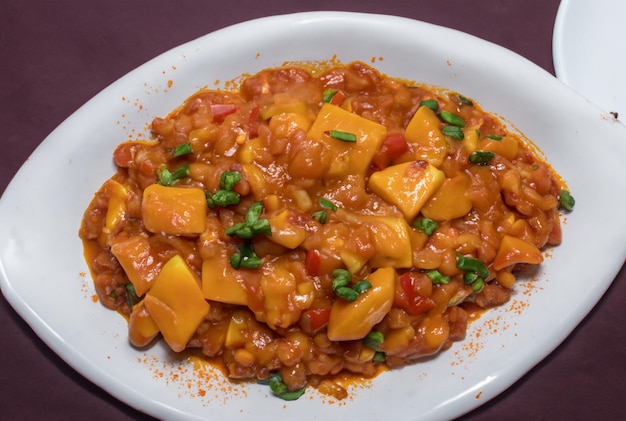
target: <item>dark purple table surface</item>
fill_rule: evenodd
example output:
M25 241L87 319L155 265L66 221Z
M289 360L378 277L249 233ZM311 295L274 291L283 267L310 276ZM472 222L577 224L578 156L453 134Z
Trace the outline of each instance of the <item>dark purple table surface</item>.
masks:
M95 2L79 0L49 1L4 1L0 18L0 120L4 135L0 139L0 193L4 190L21 165L45 137L68 116L98 92L134 68L166 50L220 28L249 19L292 12L318 10L344 10L399 15L458 29L509 48L554 74L551 43L553 26L559 2L555 0L446 0L371 1L365 0L271 1L109 1ZM553 420L626 419L626 313L623 299L626 295L626 270L622 269L609 291L589 315L558 349L500 396L462 418L466 420ZM0 296L0 419L49 420L146 420L150 418L121 403L79 375L41 341L11 308L4 298Z

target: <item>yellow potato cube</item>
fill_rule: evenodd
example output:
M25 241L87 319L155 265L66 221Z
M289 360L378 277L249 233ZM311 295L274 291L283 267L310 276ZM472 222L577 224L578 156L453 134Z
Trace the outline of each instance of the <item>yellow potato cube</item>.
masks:
M439 166L443 161L448 151L448 145L445 137L441 131L441 122L439 118L433 110L426 106L420 106L405 129L405 137L408 143L413 144L415 160L427 160L432 165Z
M395 205L404 215L407 220L414 219L428 199L436 192L445 180L445 176L443 172L425 161L413 161L391 166L372 174L368 182L368 187L385 200Z
M461 173L454 177L445 180L441 186L429 200L424 205L421 210L424 217L439 221L449 220L464 216L472 209L473 205L472 201L464 193L470 185L471 181L468 175Z
M362 339L369 333L376 324L380 322L391 309L395 295L396 271L392 268L383 268L375 270L367 279L373 286L358 296L356 300L351 302L338 298L333 304L327 329L328 338L333 341L341 341Z
M173 235L192 236L202 233L205 229L207 212L208 208L204 191L198 188L168 187L157 184L153 184L145 188L142 203L142 212L144 225L148 231L155 233L161 233Z
M331 154L334 158L327 173L327 177L341 177L352 174L359 175L364 175L369 167L372 159L381 146L387 134L387 130L383 125L365 118L334 105L324 104L308 132L308 138L317 141L324 142L328 147ZM335 130L356 135L356 142L347 142L333 138L327 134L330 130Z
M269 239L274 242L290 249L294 249L300 245L306 238L306 233L305 229L294 224L292 220L291 220L294 216L292 212L288 210L283 210L277 214L273 215L268 218L271 228L271 235Z
M140 236L128 237L122 241L117 241L111 245L111 252L116 258L122 267L129 280L133 285L136 293L139 297L143 296L150 288L154 280L161 270L163 263L161 260L155 258L155 253L152 252L147 238Z
M202 287L203 295L205 299L229 304L248 305L248 294L245 288L245 279L242 275L242 271L236 270L230 265L229 258L225 253L222 253L203 260L202 269Z
M175 255L165 264L156 278L151 289L146 295L143 302L147 311L158 327L169 346L176 352L183 351L199 325L210 309L209 303L204 299L200 286L195 274L180 255Z
M107 234L111 234L119 224L121 222L126 218L128 194L126 187L113 179L109 179L104 184L103 188L109 195L109 199L106 217L103 232Z
M159 328L146 309L144 301L141 301L133 307L129 320L129 339L132 344L137 347L143 347L150 343L157 335L160 331Z

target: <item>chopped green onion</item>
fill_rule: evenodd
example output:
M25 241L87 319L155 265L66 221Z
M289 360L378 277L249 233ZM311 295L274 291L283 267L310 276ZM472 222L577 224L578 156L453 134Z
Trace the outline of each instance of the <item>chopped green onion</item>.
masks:
M473 164L484 166L488 165L491 159L495 156L494 152L488 151L473 151L469 158L469 162Z
M459 269L470 272L476 272L481 278L485 279L489 276L489 272L486 266L482 262L477 259L469 257L464 256L457 253L457 263L456 265Z
M299 389L293 391L289 391L286 385L283 381L281 376L277 373L272 373L268 379L263 381L258 381L259 384L265 384L269 386L273 394L277 397L283 400L287 401L291 401L296 400L304 394L306 389L303 387Z
M185 165L181 167L172 173L169 170L165 164L162 164L160 168L157 170L158 184L165 186L172 186L175 181L182 178L188 176L189 165Z
M223 190L232 191L236 183L238 183L241 179L241 173L237 171L224 171L220 177L220 188Z
M484 285L484 281L482 278L478 278L475 282L472 283L472 290L475 292L479 292L483 289Z
M575 200L568 190L561 190L560 194L559 195L559 202L561 207L568 211L572 211L575 204Z
M230 236L236 236L243 239L249 239L261 234L271 236L271 227L268 220L259 218L263 210L263 204L262 200L257 202L253 203L246 213L244 220L245 222L238 223L226 229L225 233Z
M439 108L439 104L437 100L433 99L425 99L427 100L423 100L419 103L418 108L422 106L425 106L429 108L435 112L437 112Z
M463 140L464 138L464 133L461 127L455 126L446 126L441 130L444 135L451 137L458 140Z
M334 96L338 91L334 89L328 89L323 92L323 102L326 103L330 103L332 99Z
M426 274L431 280L433 284L445 284L449 283L451 278L448 276L442 274L437 270L431 270L426 272Z
M322 224L324 224L326 223L327 215L326 211L317 211L312 214L312 215L314 219L315 219Z
M138 302L139 298L137 295L133 284L129 282L129 283L125 284L126 295L126 299L128 306L132 308L137 302Z
M363 345L368 348L376 350L378 350L384 339L384 335L382 332L376 331L371 331L363 340Z
M354 284L353 289L359 294L361 294L372 287L372 284L367 280L362 280Z
M335 211L338 210L338 206L337 206L328 200L324 198L319 198L319 203L321 207L327 209Z
M324 198L319 198L319 203L322 208L334 211L338 210L338 206L337 206L330 201ZM323 210L313 212L312 217L317 220L322 224L326 223L327 217L327 212Z
M363 280L355 283L353 287L348 286L351 282L352 278L351 274L345 269L335 269L332 273L333 278L332 285L332 289L335 295L348 301L355 301L358 296L372 287L371 283L367 280Z
M173 150L173 157L178 157L189 154L193 153L193 151L189 142L176 146Z
M207 202L210 208L213 208L217 206L224 207L231 205L235 205L240 203L240 197L239 193L233 191L223 190L218 190L213 196L209 198Z
M480 279L479 275L475 272L466 272L463 277L464 283L467 284L472 284L475 282L479 279Z
M454 126L461 127L465 127L465 121L460 117L456 115L445 110L442 110L440 114L441 119L445 122Z
M351 275L347 270L343 269L335 269L332 273L333 278L332 285L333 290L337 289L341 287L345 287L349 285L351 281Z
M422 231L428 236L432 235L434 232L438 227L438 223L435 221L431 219L427 218L421 218L416 220L415 220L413 224L414 226Z
M358 297L359 293L353 289L349 287L340 287L334 290L335 295L341 298L351 302L356 300Z
M385 362L386 360L386 356L384 352L380 351L376 351L373 357L372 361L377 362Z
M245 268L250 269L256 269L261 266L262 260L254 251L252 245L248 242L244 242L239 248L239 252L235 253L231 256L230 261L231 266L235 269Z
M353 133L343 131L335 130L329 130L331 131L326 132L331 138L346 142L348 142L352 143L357 141L357 136Z
M498 141L502 140L503 137L502 136L494 135L486 135L485 137L489 139Z
M464 96L459 94L458 93L458 98L462 106L463 105L467 105L472 106L474 105L472 101Z

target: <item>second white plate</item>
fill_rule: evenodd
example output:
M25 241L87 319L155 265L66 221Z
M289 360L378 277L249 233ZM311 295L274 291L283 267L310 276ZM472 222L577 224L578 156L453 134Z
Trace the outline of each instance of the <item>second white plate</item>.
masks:
M622 0L563 0L559 7L555 24L553 39L553 56L556 75L559 79L608 112L615 112L626 117L626 58L624 54L626 38L626 2Z

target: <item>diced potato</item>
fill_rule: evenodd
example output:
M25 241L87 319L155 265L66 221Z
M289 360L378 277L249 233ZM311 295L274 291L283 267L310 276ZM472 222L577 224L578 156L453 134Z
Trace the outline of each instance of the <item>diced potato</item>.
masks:
M462 144L468 155L477 150L478 146L478 130L475 128L465 128L464 131L464 136Z
M423 106L418 108L405 130L405 137L408 143L412 143L416 160L424 160L435 166L439 166L443 161L448 151L448 147L446 139L441 130L441 121L434 111L428 107Z
M148 231L155 233L163 233L173 235L191 236L200 234L205 230L206 218L208 208L204 191L198 188L168 187L157 184L153 184L145 188L142 203L142 212L144 225Z
M411 230L406 220L400 217L369 215L362 215L348 212L343 209L339 209L336 214L338 218L353 224L368 226L375 251L368 261L372 268L386 267L403 268L408 268L412 266L412 250L411 241L412 239ZM353 267L349 263L357 265L359 256L355 256L356 262L351 261L348 255L341 255L344 264L349 268Z
M441 186L429 200L424 205L421 209L423 216L438 221L450 220L464 216L472 209L473 205L472 201L465 196L465 192L470 185L471 181L466 174L461 173L454 177L445 180Z
M442 171L425 161L413 161L391 166L371 174L367 187L387 201L397 206L408 221L414 219L428 199L438 190L445 180L445 176Z
M151 250L150 245L147 238L140 236L134 236L123 240L115 242L111 246L111 252L116 258L122 267L129 280L133 285L136 293L139 297L143 296L150 288L154 280L161 270L163 262L155 257L156 253Z
M126 187L113 179L109 179L104 184L103 189L105 189L109 195L109 199L105 223L103 230L104 233L109 234L113 232L120 222L122 222L126 217L127 207L126 203L128 194Z
M502 156L508 160L512 160L516 158L519 149L519 145L516 139L512 136L503 136L501 140L485 139L482 144L481 149L486 151L490 151Z
M159 328L146 309L144 301L141 301L133 307L129 320L129 339L132 345L138 347L142 347L147 345L157 336L160 331Z
M262 109L260 113L262 119L266 120L283 113L304 114L307 110L307 105L303 100L296 98L284 93L278 93L273 96L273 102Z
M534 264L540 264L543 260L543 256L540 250L535 245L516 237L505 235L502 239L499 247L493 262L493 269L498 271L512 265L521 263Z
M202 270L202 288L204 299L230 304L244 305L248 305L248 296L247 291L244 286L245 282L241 272L235 269L230 264L229 257L224 253L214 255L207 259L203 259Z
M305 229L296 225L293 221L294 216L291 210L283 210L276 214L271 216L268 218L271 228L271 235L269 239L274 242L290 249L294 249L300 245L306 238L306 233Z
M255 200L263 200L267 195L267 184L264 177L263 173L259 167L252 163L242 164L243 175L244 174L249 184Z
M198 281L195 274L180 255L175 255L163 267L143 301L148 312L158 327L167 343L176 353L185 349L188 342L204 317L208 314L210 307L204 298Z
M372 285L370 289L359 295L356 300L351 302L338 298L333 304L327 329L328 338L333 341L341 341L362 339L369 333L376 324L380 322L391 309L395 294L396 271L392 268L382 268L376 270L367 278Z
M334 105L324 104L321 109L307 134L308 138L326 143L328 147L333 160L327 173L327 177L341 177L352 174L357 175L365 175L373 157L381 146L387 134L386 128L382 125ZM356 134L357 142L346 142L332 138L326 133L331 130L336 130Z
M349 272L353 274L359 271L367 262L366 258L352 251L346 249L342 249L339 254L341 260L346 267Z
M228 348L236 348L243 347L247 341L247 337L245 331L249 328L250 314L243 311L238 311L232 314L228 327L225 339L224 346Z

